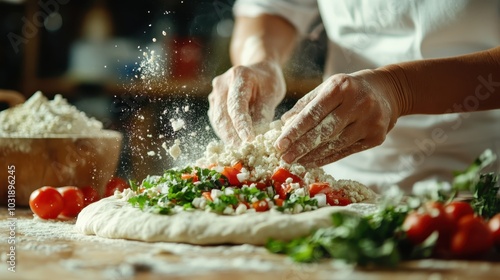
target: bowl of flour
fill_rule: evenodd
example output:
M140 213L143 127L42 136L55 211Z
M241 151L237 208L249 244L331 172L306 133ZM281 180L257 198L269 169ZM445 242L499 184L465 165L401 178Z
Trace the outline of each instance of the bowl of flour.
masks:
M47 99L41 92L37 92L24 103L0 112L0 204L5 204L8 198L15 198L16 205L27 206L31 192L43 186L52 186L57 187L71 185L81 187L89 185L95 187L102 194L107 181L114 175L118 163L122 141L122 136L120 132L103 129L102 123L80 111L60 95L56 95L53 100Z

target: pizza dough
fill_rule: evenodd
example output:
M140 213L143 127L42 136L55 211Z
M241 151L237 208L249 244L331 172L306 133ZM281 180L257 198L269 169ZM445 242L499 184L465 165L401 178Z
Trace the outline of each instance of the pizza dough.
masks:
M286 214L276 211L271 211L256 213L246 213L241 215L229 216L203 211L182 212L171 215L163 215L144 212L137 208L133 207L126 201L113 197L109 197L91 204L82 210L78 217L75 228L79 232L90 235L96 235L101 237L137 240L149 242L178 242L202 245L227 244L245 244L264 245L269 238L288 240L309 234L315 229L331 225L331 214L340 211L358 213L362 215L373 213L377 208L374 204L356 203L344 207L340 206L324 207L313 211L296 214Z

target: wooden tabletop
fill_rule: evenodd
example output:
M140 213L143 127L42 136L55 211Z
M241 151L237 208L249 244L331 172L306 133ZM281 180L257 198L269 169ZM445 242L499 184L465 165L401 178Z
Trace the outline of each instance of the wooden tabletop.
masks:
M419 279L500 279L500 259L494 256L490 260L467 261L430 259L417 261L404 262L396 269L366 268L357 268L337 262L327 261L317 264L301 264L293 263L285 257L268 253L264 248L247 245L233 246L195 246L184 244L158 243L149 243L125 240L113 240L83 235L73 231L73 221L60 222L44 221L34 218L29 209L16 209L14 215L10 217L7 208L0 208L0 248L1 254L0 279L186 279L195 279L199 280L212 279L295 279L299 280L314 279L402 279L406 280Z

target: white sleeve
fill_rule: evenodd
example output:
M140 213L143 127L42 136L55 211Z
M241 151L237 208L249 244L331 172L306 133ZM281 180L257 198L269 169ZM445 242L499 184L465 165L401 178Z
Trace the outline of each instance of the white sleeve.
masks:
M233 8L233 12L235 16L240 16L255 17L264 14L269 14L281 16L293 24L300 35L306 35L314 20L319 17L319 13L317 0L237 0Z

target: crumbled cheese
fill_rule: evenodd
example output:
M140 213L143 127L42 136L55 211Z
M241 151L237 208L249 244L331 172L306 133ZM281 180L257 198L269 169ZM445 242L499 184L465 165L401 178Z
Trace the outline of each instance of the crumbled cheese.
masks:
M170 156L175 160L180 156L182 152L180 148L180 141L181 140L177 139L174 141L174 145L167 149L166 143L163 143L162 146L165 150L167 150Z
M335 188L342 189L352 202L359 202L374 199L375 195L370 189L358 182L347 180L336 180L330 175L325 173L323 169L319 168L313 168L307 169L303 166L297 163L288 164L280 159L280 153L275 149L274 144L281 134L281 130L283 125L281 121L277 121L270 124L268 131L263 134L257 135L252 141L246 142L236 147L227 145L221 141L214 141L208 144L202 158L196 161L196 165L202 167L206 167L217 164L213 169L220 172L226 166L231 166L240 161L244 167L237 176L240 182L248 181L253 182L266 182L278 168L284 168L303 179L302 183L293 183L293 178L287 178L286 182L291 186L294 191L290 197L296 199L299 197L309 195L308 185L318 182L326 183ZM326 206L326 196L323 194L315 198L318 202L319 207ZM305 209L293 209L294 212ZM251 202L258 201L254 197ZM250 187L255 187L255 184L250 184ZM273 189L267 191L272 194ZM243 184L243 188L249 187Z
M318 207L323 207L327 205L326 196L324 193L318 193L320 194L316 194L313 198L313 199L317 200L318 204Z
M170 119L170 122L174 132L179 131L181 129L185 128L185 121L182 119Z
M245 204L241 203L242 204L239 204L235 210L235 214L240 215L238 214L242 214L246 212L247 208Z

